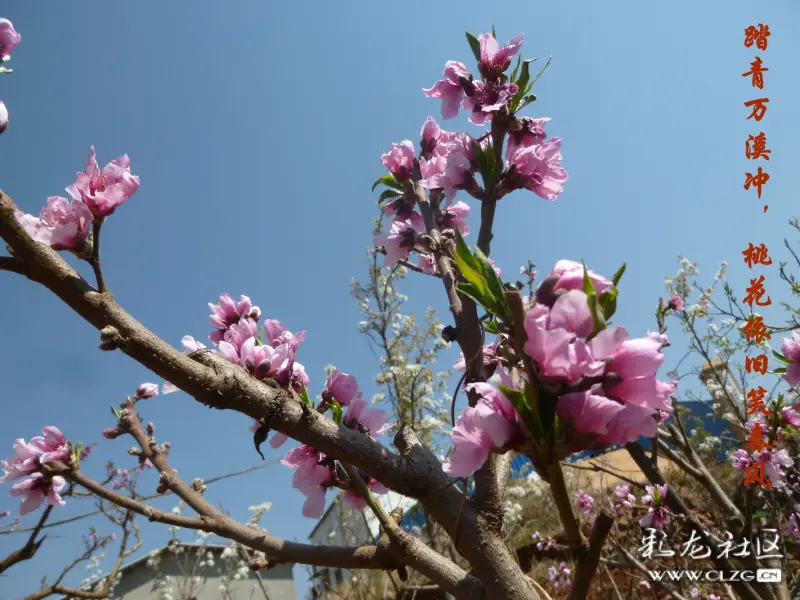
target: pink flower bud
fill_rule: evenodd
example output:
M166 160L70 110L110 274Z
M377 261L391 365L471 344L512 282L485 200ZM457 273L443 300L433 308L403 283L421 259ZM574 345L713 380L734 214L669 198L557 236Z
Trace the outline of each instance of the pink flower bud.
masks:
M103 430L102 434L104 438L109 439L115 439L121 435L119 429L110 427Z
M679 311L684 309L684 302L681 297L677 295L673 295L670 299L668 305L670 309Z
M0 18L0 58L5 57L10 57L15 46L21 42L21 35L17 32L15 30L11 21L4 18Z
M4 103L0 100L0 134L6 129L8 125L9 119L8 111Z
M136 393L136 397L142 399L148 399L154 397L158 394L158 385L154 383L143 383L138 386Z

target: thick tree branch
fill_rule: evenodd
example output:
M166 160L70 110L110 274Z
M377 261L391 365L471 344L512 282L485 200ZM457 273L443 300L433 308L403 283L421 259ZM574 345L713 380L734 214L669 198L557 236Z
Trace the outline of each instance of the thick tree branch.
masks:
M567 600L580 600L588 598L588 591L597 569L604 544L613 524L613 517L601 511L596 520L592 532L588 551L586 555L578 562L572 586Z

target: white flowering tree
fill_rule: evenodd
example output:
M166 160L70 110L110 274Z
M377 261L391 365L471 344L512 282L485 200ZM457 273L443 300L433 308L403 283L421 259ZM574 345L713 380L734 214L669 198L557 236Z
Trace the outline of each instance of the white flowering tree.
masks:
M150 370L164 384L143 384L116 409L104 437L133 439L130 453L159 472L158 493L175 493L191 514L168 512L94 479L81 469L81 447L52 425L30 440L19 439L3 468L24 513L63 504L73 489L153 522L212 534L264 555L249 562L254 571L278 562L392 572L402 587L413 570L426 585L456 598L539 599L549 595L508 544L504 528L509 466L514 452L528 457L545 486L548 507L558 515L560 530L533 543L532 555L565 560L551 568L549 583L572 600L591 597L599 567L644 568L624 545L625 509L640 510L631 527L657 533L680 521L711 552L709 560L722 572L758 564L758 558L723 553L722 528L747 542L764 541L762 522L795 523L772 491L759 494L753 487L732 497L694 448L676 406L677 382L657 379L667 346L666 317L679 313L690 331L711 300L685 311L686 294L678 293L657 307L658 330L637 338L611 321L616 311L624 265L609 279L572 260L561 260L528 292L505 280L490 258L496 210L515 210L512 195L531 194L555 202L567 180L558 137L548 137L549 119L523 116L522 112L537 99L531 90L544 70L532 74L533 60L522 60L522 34L500 46L494 32L466 37L476 62L476 74L460 61L447 61L442 79L422 92L439 101L445 121L466 110L472 123L485 128L480 136L445 130L431 117L424 121L417 144L405 139L380 158L386 170L373 186L390 221L373 240L386 268L401 267L440 281L452 323L440 333L462 350L460 390L467 400L451 432L452 450L443 462L432 449L437 441L431 423L442 422L442 406L429 402L440 381L425 368L407 367L408 355L424 366L432 363L432 317L423 325L394 315L400 297L371 296L377 282L389 287L394 276L374 267L367 286L354 285L355 296L393 316L376 329L370 316L365 331L380 348L399 338L407 360L400 365L390 349L381 368L381 379L397 388L385 398L399 421L389 442L387 412L365 400L354 377L334 367L315 401L311 380L300 361L305 332L293 333L277 319L264 317L248 297L223 295L211 308L210 347L186 335L182 353L142 325L113 298L101 258L101 231L112 216L118 220L140 183L125 155L100 168L93 147L85 168L66 189L70 198L50 197L38 217L27 213L0 191L0 235L9 249L0 266L10 276L23 276L53 294L99 332L101 351L120 351ZM154 425L142 419L143 401L180 389L203 406L250 416L256 448L267 441L275 448L295 439L282 462L295 471L292 485L307 497L301 512L310 519L322 516L328 492L339 490L345 503L372 511L382 526L380 541L351 546L291 543L230 517L205 499L202 480L188 481L171 466L168 446L157 441ZM641 499L623 487L606 503L568 490L562 462L575 453L624 445L650 483ZM760 428L774 444L767 453L736 455L737 465L758 464L775 489L792 460L782 446L796 413L779 394L767 417L730 426ZM441 546L401 529L401 511L387 512L375 497L389 489L417 500L448 542ZM666 479L656 458L667 455L709 497L716 519L705 523ZM738 598L790 598L786 582L767 584L736 580L723 591ZM785 365L774 373L797 384L800 340L792 337L776 355ZM0 22L0 53L9 56L20 38L9 21ZM90 283L68 261L86 261L94 273ZM475 249L466 244L471 220L478 229ZM636 442L642 436L654 440L647 450ZM612 579L617 597L631 597Z

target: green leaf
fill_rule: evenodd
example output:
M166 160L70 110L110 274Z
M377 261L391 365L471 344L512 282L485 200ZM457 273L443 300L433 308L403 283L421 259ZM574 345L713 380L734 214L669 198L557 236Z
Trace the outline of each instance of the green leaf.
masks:
M793 362L788 359L782 354L778 352L773 350L772 352L775 357L779 360L787 364L792 364L790 363Z
M80 458L80 456L83 446L82 442L78 442L78 443L73 450L72 455L72 461L75 465L79 462Z
M515 108L514 112L518 112L524 108L529 104L537 100L536 94L531 94L524 97Z
M612 278L612 282L615 287L619 285L618 284L622 277L626 269L626 263L622 263L624 264L617 270Z
M343 408L336 400L332 400L329 405L332 415L333 419L337 424L341 424L343 419Z
M481 147L479 143L473 141L472 146L473 153L478 164L478 170L483 180L484 186L487 190L491 188L496 174L496 165L493 148L490 144L485 150Z
M403 194L402 192L392 189L387 189L382 192L379 197L379 203L383 203L385 200L394 198L402 196Z
M588 296L596 296L596 291L593 283L591 279L588 274L588 270L586 267L585 263L582 263L584 268L583 285L583 289L584 293Z
M527 94L528 92L548 67L552 60L552 55L544 66L537 74L529 84L525 92Z
M502 282L488 259L480 249L476 247L474 256L480 266L484 278L488 284L489 291L494 301L495 309L493 313L505 321L510 321L510 313L505 296L505 290Z
M375 181L372 187L373 193L378 185L383 184L387 186L395 189L399 191L404 191L404 185L396 179L394 175L388 174L380 177Z
M457 289L474 300L492 314L505 320L509 319L509 310L506 303L504 289L501 281L483 253L478 248L473 255L459 231L456 231L456 247L455 258L457 266L466 283L462 282L457 285Z
M618 294L618 290L615 286L600 295L599 301L606 321L610 320L615 313L617 304L616 300Z
M584 280L583 282L584 292L587 296L587 300L590 311L593 317L594 326L589 338L594 337L600 331L606 328L606 323L603 309L598 301L597 295L592 281L588 274L588 270L584 262Z
M536 443L539 444L545 441L545 434L539 417L538 410L535 406L536 402L533 396L532 388L526 384L525 391L520 390L503 386L499 386L500 390L509 401L513 404Z
M480 47L480 43L476 37L472 34L466 31L466 37L468 41L474 56L479 63L481 58Z
M522 97L527 89L530 77L529 67L531 63L538 59L534 58L523 61L522 64L519 79L515 82L518 87L518 92L515 97L523 98Z
M457 267L467 281L473 283L483 279L477 262L470 251L460 232L456 228L456 247L455 258Z
M496 26L492 25L492 35L495 40L497 39L495 27Z
M518 55L518 60L512 71L511 78L511 82L515 82L521 63L521 55Z
M121 418L121 414L115 406L111 405L110 407L112 415L118 420Z
M528 81L530 77L529 68L530 63L537 59L534 58L523 61L517 77L514 81L518 88L517 93L512 98L509 109L512 114L518 111L523 98L525 95Z
M302 384L300 396L302 400L307 406L311 406L311 402L306 388L304 384Z
M483 326L484 332L494 335L499 333L498 323L495 317L491 317L483 322Z
M779 367L771 371L772 374L778 375L782 375L786 373L787 369L786 367Z
M492 314L494 314L495 308L492 297L487 289L482 289L471 283L460 282L456 284L457 291L469 297Z

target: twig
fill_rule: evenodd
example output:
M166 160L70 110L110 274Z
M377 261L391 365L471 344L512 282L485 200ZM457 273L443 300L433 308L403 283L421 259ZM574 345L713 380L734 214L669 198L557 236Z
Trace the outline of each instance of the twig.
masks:
M618 600L624 600L614 579L612 575L608 566L604 565L604 569L609 580L614 590Z
M561 464L567 467L579 470L583 470L595 472L603 472L608 474L640 489L645 489L645 484L632 479L611 470L607 468L592 462L588 463L592 466L579 465L579 464L562 461Z
M37 541L36 539L41 530L44 526L52 511L53 505L48 505L42 514L36 526L32 528L32 534L23 547L15 551L10 554L0 562L0 574L7 570L14 565L25 560L32 559L46 538L46 535Z
M103 275L100 259L100 235L102 223L95 221L93 224L92 249L92 253L91 257L88 261L92 267L97 281L97 289L102 294L108 292Z
M480 581L447 559L430 548L419 539L403 531L394 517L389 515L371 492L355 468L346 464L342 464L349 477L352 488L367 504L380 523L388 539L388 548L390 553L402 556L402 561L437 583L441 588L457 597L466 599L479 598L483 595L483 587Z
M102 509L96 509L68 518L47 523L38 528L33 527L3 531L0 531L0 535L23 533L41 529L50 528L84 519L102 513ZM207 485L261 469L274 465L280 462L280 458L275 460L264 462L248 468L218 476L203 481ZM141 497L142 502L174 494L169 490L162 494L154 494Z
M0 259L0 271L6 271L13 272L24 275L24 263L21 261L13 257L8 257L2 256Z
M617 543L619 549L632 565L643 573L647 575L648 571L645 565L640 562L629 552ZM652 581L657 586L664 590L669 596L675 600L686 600L686 598L684 597L668 585L660 581L650 580L648 575L648 580Z

